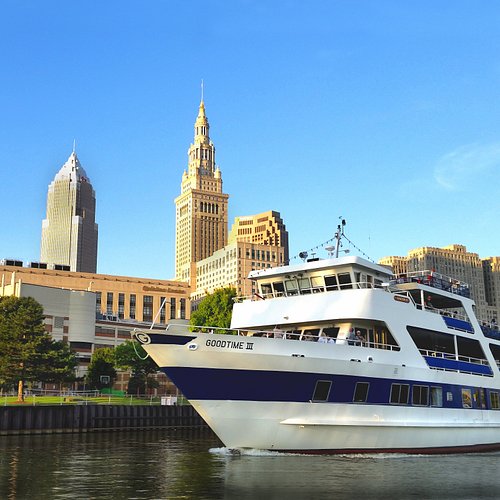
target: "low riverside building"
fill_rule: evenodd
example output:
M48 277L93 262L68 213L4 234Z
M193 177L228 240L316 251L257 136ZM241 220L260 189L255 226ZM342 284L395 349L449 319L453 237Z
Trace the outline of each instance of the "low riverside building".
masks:
M45 269L38 267L41 263L30 263L30 267L24 267L20 261L12 261L19 265L0 265L1 286L14 282L20 281L27 284L33 284L56 288L94 292L96 301L95 306L96 312L105 315L115 316L120 319L130 319L144 322L166 324L169 319L189 319L190 307L190 291L189 284L175 281L91 273L73 272L65 270Z

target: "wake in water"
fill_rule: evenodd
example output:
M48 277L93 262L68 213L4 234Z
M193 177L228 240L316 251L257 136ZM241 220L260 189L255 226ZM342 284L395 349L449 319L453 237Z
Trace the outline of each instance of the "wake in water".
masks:
M260 456L264 457L279 456L292 456L298 454L265 450L256 449L240 448L232 448L223 447L219 448L213 448L209 449L209 453L224 456Z
M381 460L394 459L398 460L410 458L427 458L437 455L415 454L393 453L350 453L328 454L295 453L256 449L242 448L234 448L221 447L209 449L209 453L222 456L229 457L251 456L258 457L312 457L329 457L332 459L362 459Z

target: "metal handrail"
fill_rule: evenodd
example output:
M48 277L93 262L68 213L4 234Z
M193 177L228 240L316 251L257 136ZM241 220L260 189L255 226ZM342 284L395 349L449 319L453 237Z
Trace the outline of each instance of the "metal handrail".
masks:
M441 351L428 350L424 349L419 349L419 351L422 355L435 357L443 359L449 359L451 360L468 362L474 364L478 364L488 366L490 365L486 359L471 357L453 353L448 353Z

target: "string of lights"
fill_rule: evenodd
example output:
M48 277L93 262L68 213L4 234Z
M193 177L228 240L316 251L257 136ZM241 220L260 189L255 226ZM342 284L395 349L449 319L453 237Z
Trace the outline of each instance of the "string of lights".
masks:
M334 237L310 249L306 252L301 252L297 255L289 259L289 263L296 259L303 258L300 254L308 253L314 254L315 250L318 250L322 248L326 249L326 246L336 241L338 238ZM345 238L350 245L366 258L374 263L376 262L358 247L342 232L342 238Z

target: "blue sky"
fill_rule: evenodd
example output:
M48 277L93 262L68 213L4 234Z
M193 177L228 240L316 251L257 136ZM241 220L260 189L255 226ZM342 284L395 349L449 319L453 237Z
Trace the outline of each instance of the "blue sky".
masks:
M346 235L374 261L386 255L406 255L411 248L459 243L483 257L500 254L500 3L491 1L403 2L399 0L225 1L5 0L0 4L0 176L0 258L13 257L27 261L39 259L41 222L45 215L47 186L70 154L76 138L78 155L96 191L99 232L98 271L102 273L170 279L174 276L175 240L175 198L178 194L200 99L200 80L204 79L206 109L229 204L229 219L273 209L280 212L290 234L290 256L312 249L332 238L341 215L347 220Z

